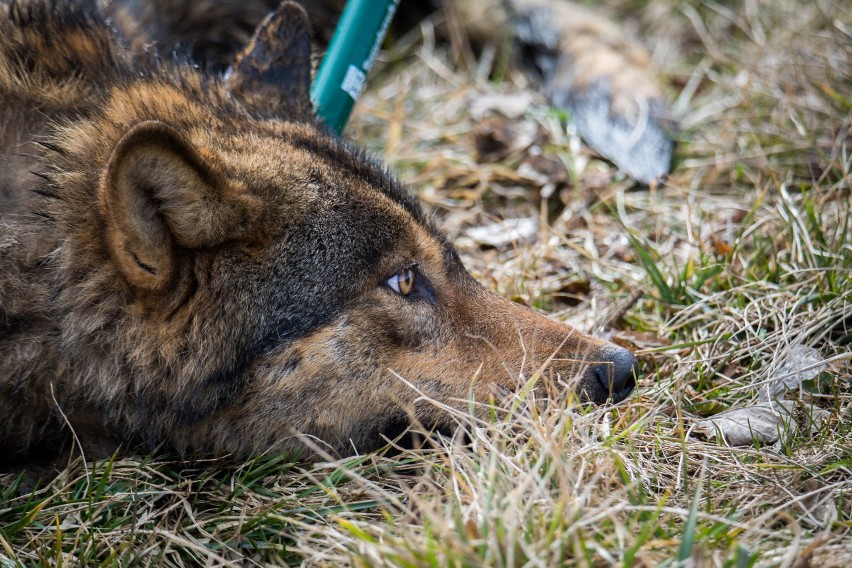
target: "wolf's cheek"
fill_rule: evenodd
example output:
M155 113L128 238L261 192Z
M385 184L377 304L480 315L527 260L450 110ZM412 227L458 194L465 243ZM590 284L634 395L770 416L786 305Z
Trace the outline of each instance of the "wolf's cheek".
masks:
M358 326L363 332L378 341L377 357L381 359L393 359L400 352L435 354L441 349L440 341L442 336L441 323L436 306L423 302L405 302L396 309L383 310L365 318Z

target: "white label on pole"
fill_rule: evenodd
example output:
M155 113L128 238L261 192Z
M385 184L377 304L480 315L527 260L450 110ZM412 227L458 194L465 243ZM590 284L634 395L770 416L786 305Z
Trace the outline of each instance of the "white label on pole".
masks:
M353 65L350 65L342 82L341 89L352 97L356 101L364 87L366 80L366 74Z

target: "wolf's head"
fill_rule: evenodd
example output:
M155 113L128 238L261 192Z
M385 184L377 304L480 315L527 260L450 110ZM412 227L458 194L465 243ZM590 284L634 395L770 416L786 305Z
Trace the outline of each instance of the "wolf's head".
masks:
M451 243L433 227L410 192L374 162L326 132L309 114L307 28L301 9L287 3L264 22L224 83L187 74L178 82L135 80L115 86L99 118L68 125L59 135L67 166L54 177L78 185L96 170L98 209L81 213L92 220L68 250L89 250L90 265L78 264L66 286L65 344L78 346L88 376L105 375L94 382L115 419L135 434L194 451L246 453L259 450L293 447L296 432L316 437L342 453L372 449L413 419L440 428L448 418L428 398L459 409L512 392L534 372L594 403L624 399L633 387L634 358L628 351L546 318L484 289L464 268ZM104 357L119 363L119 369L103 363Z

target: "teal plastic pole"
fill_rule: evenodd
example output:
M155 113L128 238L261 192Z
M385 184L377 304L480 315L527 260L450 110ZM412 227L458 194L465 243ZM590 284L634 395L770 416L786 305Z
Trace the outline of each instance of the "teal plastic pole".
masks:
M317 115L338 135L342 132L350 115L355 102L363 89L370 69L400 0L348 0L323 60L318 70L311 89L311 96Z

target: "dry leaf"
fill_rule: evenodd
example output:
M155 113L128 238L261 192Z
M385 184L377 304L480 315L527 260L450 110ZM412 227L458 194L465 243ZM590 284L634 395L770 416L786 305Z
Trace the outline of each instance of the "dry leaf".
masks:
M801 405L797 409L795 401L775 401L771 403L762 403L746 408L735 409L722 412L712 417L695 421L695 432L709 438L719 435L731 446L749 445L755 442L771 444L777 441L781 435L785 437L807 427L808 434L815 430L831 413L821 408Z
M761 402L781 396L788 390L797 390L804 381L810 380L817 376L827 365L817 349L800 344L792 344L789 349L785 363L774 374L773 380L760 387L759 396Z

